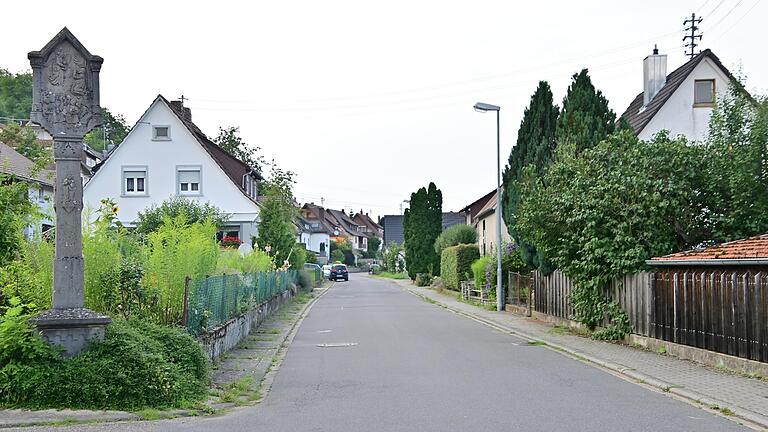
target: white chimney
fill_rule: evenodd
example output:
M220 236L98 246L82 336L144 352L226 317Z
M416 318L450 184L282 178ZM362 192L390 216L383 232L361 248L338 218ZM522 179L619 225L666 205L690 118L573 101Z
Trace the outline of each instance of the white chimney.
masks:
M643 62L644 84L644 99L643 106L646 106L661 89L666 84L667 55L659 55L657 47L654 47L653 54L645 58Z

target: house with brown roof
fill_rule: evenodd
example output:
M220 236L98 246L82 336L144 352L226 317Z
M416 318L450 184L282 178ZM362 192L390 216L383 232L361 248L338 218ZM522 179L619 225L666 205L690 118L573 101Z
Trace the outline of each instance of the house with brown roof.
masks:
M621 116L629 123L639 138L646 140L650 139L661 130L668 130L672 137L682 135L691 140L701 140L707 136L711 114L718 97L726 92L734 78L716 55L709 49L704 50L667 75L667 56L655 50L643 60L643 91L636 96Z
M369 238L376 237L383 239L384 230L383 226L376 222L370 217L368 213L363 213L363 210L359 210L361 211L357 213L351 219L359 225L364 227L365 232Z
M476 229L478 246L482 255L491 254L497 242L497 237L496 233L497 221L496 214L497 198L496 189L492 191L462 209L462 213L466 215L467 220L467 224ZM502 218L502 243L508 243L512 241L506 225Z
M21 181L28 184L28 195L31 203L37 206L44 218L39 222L40 226L30 226L25 231L25 235L29 236L39 232L44 232L53 227L53 211L52 207L55 175L54 171L37 168L33 162L7 145L0 143L0 173L11 181Z
M110 154L109 158L94 167L95 173L84 189L84 200L87 206L98 209L101 199L110 198L116 201L119 209L117 217L124 225L131 226L136 222L138 213L153 205L159 205L170 198L179 197L200 202L207 202L221 209L228 222L220 228L220 235L235 236L245 241L257 236L257 222L260 207L257 202L259 180L263 178L255 170L215 144L193 123L190 109L183 106L182 101L169 101L159 94L125 138Z
M653 258L645 263L655 267L701 267L718 266L722 267L737 266L768 267L768 234L760 235L708 247L689 250Z

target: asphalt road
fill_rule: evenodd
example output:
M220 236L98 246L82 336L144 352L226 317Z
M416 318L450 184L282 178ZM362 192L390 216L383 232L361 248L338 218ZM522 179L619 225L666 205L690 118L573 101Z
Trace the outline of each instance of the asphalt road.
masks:
M541 346L535 346L429 303L402 290L390 282L353 274L349 282L339 282L313 306L287 353L266 400L257 406L239 409L224 416L109 425L75 426L63 430L94 431L281 431L290 432L313 431L441 431L729 431L746 430L734 422L610 374ZM350 346L321 347L317 344L357 344Z

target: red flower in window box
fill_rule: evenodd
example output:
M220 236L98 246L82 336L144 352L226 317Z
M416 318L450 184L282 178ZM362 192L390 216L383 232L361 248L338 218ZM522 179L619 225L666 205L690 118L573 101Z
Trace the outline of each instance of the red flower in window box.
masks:
M238 237L234 236L224 236L220 241L220 245L224 247L238 248L243 242Z

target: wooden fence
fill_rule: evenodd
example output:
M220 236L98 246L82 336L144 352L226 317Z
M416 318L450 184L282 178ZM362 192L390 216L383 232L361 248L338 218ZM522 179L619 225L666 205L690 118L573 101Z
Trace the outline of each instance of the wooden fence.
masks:
M639 272L612 280L605 288L604 293L610 299L618 302L629 317L634 332L646 336L650 336L650 326L653 307L651 289L653 273ZM534 311L570 320L574 310L570 304L570 294L574 287L573 282L560 271L558 270L545 277L539 271L534 271Z
M768 273L746 269L671 269L656 273L654 279L654 300L655 304L652 323L652 336L656 338L749 359L768 362L768 302L766 298L768 287Z
M604 290L608 298L617 301L628 315L634 332L641 335L768 363L768 273L743 268L729 269L696 269L672 268L657 272L640 272L612 280ZM574 313L568 299L575 285L559 270L547 276L534 271L533 306L537 312L568 319Z

